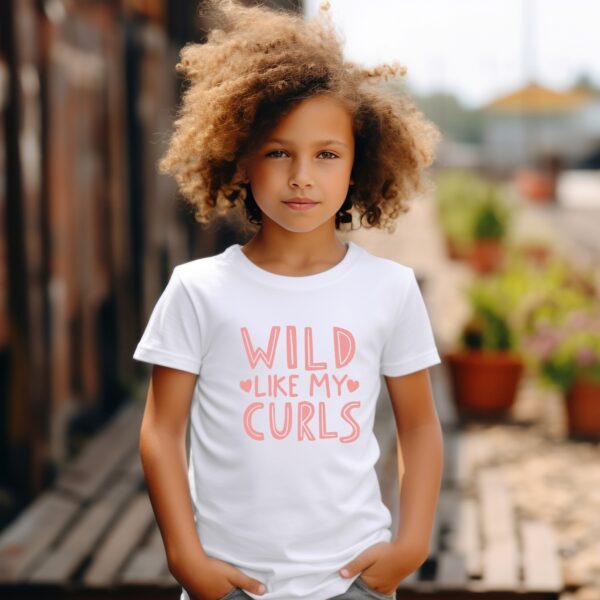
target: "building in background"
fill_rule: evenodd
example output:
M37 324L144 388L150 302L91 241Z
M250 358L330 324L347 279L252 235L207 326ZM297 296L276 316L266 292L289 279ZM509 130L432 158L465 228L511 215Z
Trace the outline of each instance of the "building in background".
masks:
M556 159L565 165L577 163L600 149L600 95L597 91L575 88L562 92L533 83L525 87L495 100L484 107L483 148L483 159L486 164L498 171L507 173L518 167L537 164Z

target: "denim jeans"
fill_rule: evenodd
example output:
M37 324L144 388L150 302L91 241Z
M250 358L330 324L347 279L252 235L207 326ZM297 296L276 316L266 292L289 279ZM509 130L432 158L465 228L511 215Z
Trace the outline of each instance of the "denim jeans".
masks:
M396 598L396 593L386 594L375 590L368 586L360 576L354 580L349 588L343 593L330 598L329 600L392 600ZM252 597L247 594L241 589L236 587L228 593L217 600L252 600Z

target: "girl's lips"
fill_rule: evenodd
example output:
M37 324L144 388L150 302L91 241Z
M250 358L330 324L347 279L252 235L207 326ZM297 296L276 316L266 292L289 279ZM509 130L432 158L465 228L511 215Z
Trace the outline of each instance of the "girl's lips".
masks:
M284 202L287 206L294 210L298 210L303 211L308 210L317 205L319 203L315 202L291 202L287 201L289 202Z

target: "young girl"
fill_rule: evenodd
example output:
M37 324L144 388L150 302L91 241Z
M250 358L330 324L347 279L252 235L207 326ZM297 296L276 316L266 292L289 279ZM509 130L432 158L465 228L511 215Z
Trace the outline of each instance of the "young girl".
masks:
M423 170L431 164L438 132L407 99L385 91L373 83L399 70L398 66L365 69L343 60L341 45L329 18L311 20L261 6L248 8L231 0L213 0L212 30L206 43L184 46L178 68L189 80L162 169L173 174L201 224L239 207L256 233L246 245L234 244L221 253L177 265L154 309L133 357L153 365L140 437L140 451L149 494L165 546L170 571L182 585L181 599L359 600L392 598L399 583L426 559L441 479L442 435L431 392L428 367L440 362L426 309L411 267L371 254L352 241L342 242L335 233L354 218L367 227L384 227L406 210L407 199L424 189ZM392 540L390 512L382 502L374 465L381 453L372 429L383 375L390 393L405 466L398 535ZM186 456L186 425L190 421L189 468Z

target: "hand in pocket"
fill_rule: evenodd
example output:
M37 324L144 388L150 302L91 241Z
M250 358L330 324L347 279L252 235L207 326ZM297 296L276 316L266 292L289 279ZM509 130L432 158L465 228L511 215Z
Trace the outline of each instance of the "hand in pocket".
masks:
M225 561L210 557L203 559L201 565L197 566L196 571L187 585L182 584L192 600L220 600L238 588L244 591L259 595L265 594L266 588L261 590L262 582L247 575L242 571Z

